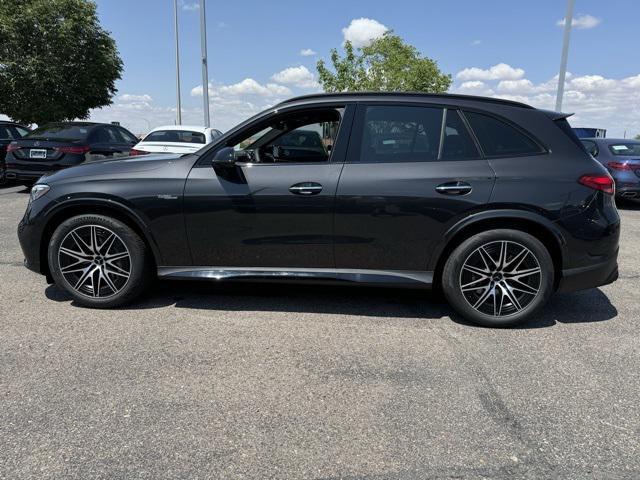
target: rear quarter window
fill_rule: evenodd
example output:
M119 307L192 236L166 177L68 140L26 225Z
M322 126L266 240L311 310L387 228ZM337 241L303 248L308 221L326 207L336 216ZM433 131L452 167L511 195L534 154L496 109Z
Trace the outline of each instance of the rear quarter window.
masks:
M526 155L534 155L544 152L543 148L529 136L515 127L492 116L476 112L466 111L463 113L467 119L479 142L485 156L490 157L502 157Z

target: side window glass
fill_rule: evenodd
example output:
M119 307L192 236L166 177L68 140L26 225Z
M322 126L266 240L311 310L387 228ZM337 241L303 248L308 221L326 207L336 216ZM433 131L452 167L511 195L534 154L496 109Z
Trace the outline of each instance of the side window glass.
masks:
M433 161L437 159L438 155L443 110L439 108L412 106L367 106L364 117L359 161L381 163L427 161Z
M491 116L474 112L465 111L464 114L468 120L486 156L512 156L532 154L537 154L542 152L541 148L529 137L515 128L500 120Z
M0 126L0 140L13 140L14 136L12 130L7 126Z
M15 127L16 132L17 130L18 136L15 138L20 138L26 136L29 132L30 131L21 127Z
M108 135L109 140L107 141L110 143L126 143L126 142L123 137L120 133L118 129L114 127L106 127Z
M596 142L583 140L582 142L588 153L595 157L597 157L599 152Z
M456 110L447 109L446 115L446 119L441 157L442 160L461 160L476 159L481 158L473 140L459 114Z
M334 109L309 112L285 117L252 134L234 145L235 155L238 160L259 163L288 163L311 162L328 162L336 140L341 117L339 111Z
M103 143L109 143L110 139L110 137L105 127L98 127L92 132L91 137L91 138L93 142L102 144Z
M138 141L136 137L127 131L123 129L119 128L117 130L123 139L125 143L137 143Z

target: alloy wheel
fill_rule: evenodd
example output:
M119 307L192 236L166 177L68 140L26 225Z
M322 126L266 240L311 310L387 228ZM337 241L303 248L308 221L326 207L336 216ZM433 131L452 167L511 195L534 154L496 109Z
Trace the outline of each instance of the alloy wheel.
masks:
M95 225L82 225L69 232L62 241L58 250L58 261L60 272L65 280L74 290L83 295L94 298L106 298L115 295L125 287L131 277L131 259L129 251L121 238L113 231L103 226Z
M465 299L474 309L483 314L495 317L505 317L514 315L526 308L539 295L542 279L542 270L536 256L526 247L516 242L510 241L494 241L481 246L476 249L467 257L460 271L459 287Z

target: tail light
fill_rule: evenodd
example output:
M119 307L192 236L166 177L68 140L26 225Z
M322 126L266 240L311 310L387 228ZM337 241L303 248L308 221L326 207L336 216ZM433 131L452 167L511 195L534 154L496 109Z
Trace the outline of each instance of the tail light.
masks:
M6 150L8 152L12 152L21 149L21 147L15 143L11 143L7 145Z
M584 175L579 178L578 182L583 185L590 188L612 195L615 193L615 185L613 180L611 176L607 175L597 174L591 175Z
M90 150L91 149L87 146L64 146L60 147L56 147L53 149L60 153L71 154L84 154L89 152Z
M129 153L130 156L137 156L149 154L150 152L133 149L131 149Z
M627 163L612 161L613 162L608 162L607 165L610 169L623 171L627 171L632 170L632 167Z

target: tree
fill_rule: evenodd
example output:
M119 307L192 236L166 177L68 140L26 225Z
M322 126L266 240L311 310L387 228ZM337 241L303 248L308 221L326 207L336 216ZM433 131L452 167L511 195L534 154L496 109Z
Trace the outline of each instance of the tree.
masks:
M344 44L345 56L341 57L336 49L331 49L331 60L333 71L327 68L323 60L318 60L317 67L320 82L325 92L359 91L414 91L436 93L446 92L451 84L451 75L442 73L437 66L437 62L427 57L423 57L415 47L406 43L398 36L388 32L381 37L372 41L371 45L361 48L357 54L349 40Z
M116 93L115 82L121 77L122 63L114 41L100 25L97 17L95 2L83 0L1 0L0 8L0 111L16 121L27 124L87 118L90 110L111 104L111 98Z
M640 140L640 134L639 134L635 136L635 138L636 140Z

